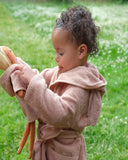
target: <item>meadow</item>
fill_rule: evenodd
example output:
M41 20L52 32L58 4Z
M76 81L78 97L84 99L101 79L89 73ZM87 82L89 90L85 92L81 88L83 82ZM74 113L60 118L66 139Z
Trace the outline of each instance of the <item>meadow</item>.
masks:
M29 64L32 68L36 68L40 71L46 68L50 68L56 66L56 63L54 59L56 54L52 46L51 39L51 34L56 20L62 11L69 7L78 4L86 5L90 10L97 25L100 26L99 43L99 54L94 57L89 57L89 62L93 63L98 68L100 73L107 79L106 93L103 98L101 114L97 124L94 128L90 126L86 128L83 133L85 138L87 149L87 160L128 160L128 15L128 4L101 3L97 2L82 2L78 1L69 4L63 3L37 3L29 1L8 1L0 0L0 46L8 46L12 49L16 56L20 57ZM20 155L17 154L18 145L27 122L15 97L9 97L5 91L0 86L0 156L0 160L17 160L21 159L23 160L27 159L28 153L28 142ZM4 73L0 70L0 74Z

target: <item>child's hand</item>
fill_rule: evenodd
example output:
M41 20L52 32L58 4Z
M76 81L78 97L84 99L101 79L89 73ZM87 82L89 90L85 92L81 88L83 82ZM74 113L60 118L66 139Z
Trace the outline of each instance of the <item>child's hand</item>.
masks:
M28 85L35 74L36 74L29 66L20 64L15 67L16 72L15 70L15 75L19 75L21 80L22 80L25 85L28 86Z

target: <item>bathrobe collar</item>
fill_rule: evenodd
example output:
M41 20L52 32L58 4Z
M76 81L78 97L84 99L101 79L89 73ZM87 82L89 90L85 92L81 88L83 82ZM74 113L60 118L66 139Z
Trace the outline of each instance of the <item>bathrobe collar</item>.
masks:
M59 83L64 83L72 85L83 88L84 89L98 89L99 91L100 87L102 91L104 92L105 92L104 89L102 90L102 86L103 87L107 84L106 81L102 75L100 74L95 66L89 63L87 63L87 66L79 66L75 68L73 68L73 69L63 73L59 74L59 77L58 74L58 69L56 69L51 80L51 82L49 88L52 89Z

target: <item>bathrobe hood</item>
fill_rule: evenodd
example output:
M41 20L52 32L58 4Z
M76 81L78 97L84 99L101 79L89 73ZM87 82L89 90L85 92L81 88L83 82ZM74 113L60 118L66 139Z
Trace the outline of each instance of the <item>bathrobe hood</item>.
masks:
M80 87L84 89L97 89L104 93L106 88L102 87L106 85L106 81L102 75L100 74L99 73L96 67L93 65L89 63L87 63L87 66L80 66L72 69L72 70L62 73L58 76L58 78L57 79L58 72L55 73L51 81L50 88L51 88L58 83L65 83ZM58 80L55 80L56 79Z

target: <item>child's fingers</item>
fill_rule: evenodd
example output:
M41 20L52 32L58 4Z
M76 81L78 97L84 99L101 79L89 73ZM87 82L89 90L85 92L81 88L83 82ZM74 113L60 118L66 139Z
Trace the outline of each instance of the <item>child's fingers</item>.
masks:
M19 76L23 74L22 73L21 70L18 70L14 71L13 75L15 76Z
M24 65L22 64L13 64L15 65L14 70L14 71L18 70L22 71L24 67Z

